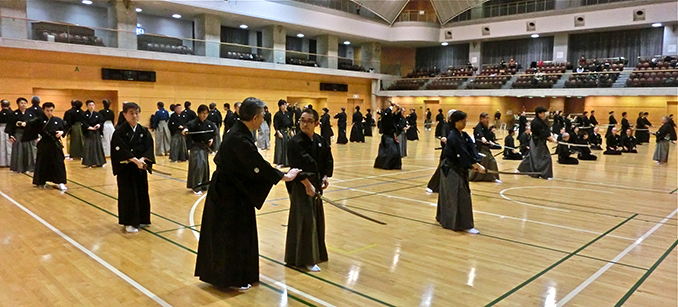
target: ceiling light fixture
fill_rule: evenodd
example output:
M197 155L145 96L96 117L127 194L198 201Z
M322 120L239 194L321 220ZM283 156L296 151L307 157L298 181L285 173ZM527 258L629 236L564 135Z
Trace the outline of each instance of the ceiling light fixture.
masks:
M182 17L180 14L173 14L172 17L178 19Z
M297 37L302 38L305 36L304 34L300 33L296 35Z
M447 42L442 42L441 45L443 46L447 46L450 44Z
M246 29L249 27L247 25L243 24L242 23L239 27L242 29Z
M142 12L142 9L140 8L136 8L135 11L138 12Z
M530 36L533 38L538 38L539 36L539 34L535 34L537 33L533 34Z
M87 5L91 5L93 2L90 0L83 0L82 3Z
M343 44L345 45L349 45L352 43L349 41L344 41Z
M663 25L660 23L654 23L653 22L652 27L660 27Z

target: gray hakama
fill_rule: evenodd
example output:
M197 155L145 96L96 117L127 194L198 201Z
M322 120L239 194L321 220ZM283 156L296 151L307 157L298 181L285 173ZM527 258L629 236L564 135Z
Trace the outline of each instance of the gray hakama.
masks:
M406 157L407 155L407 135L406 130L404 130L399 134L398 133L397 138L400 151L401 157Z
M207 191L209 186L197 187L202 184L209 182L210 173L208 157L209 155L208 149L197 145L196 145L191 148L190 153L187 183L187 188L197 191Z
M82 158L84 153L84 145L82 127L82 122L76 122L71 126L68 138L69 149L69 158Z
M84 140L84 154L82 160L82 165L89 166L102 166L106 163L106 159L104 154L101 137L98 131L91 131L85 135Z
M440 189L438 197L438 202L436 218L443 228L459 231L474 228L474 223L471 197L468 178L468 170L464 169L455 169L450 167L447 161L443 161L440 173Z
M210 148L213 153L216 153L219 149L221 145L221 134L219 130L219 128L217 128L217 130L213 138L213 142Z
M305 185L295 182L289 186L290 205L284 262L288 265L301 266L309 266L328 261L328 255L325 240L325 221L323 204L321 198L311 197L306 194Z
M170 152L171 136L170 131L168 127L168 122L164 120L160 120L156 129L155 130L155 154L161 156L169 152Z
M541 140L535 143L534 139L530 139L530 148L526 156L518 167L518 171L523 172L540 172L540 175L532 175L532 177L538 178L540 177L545 179L552 178L553 176L552 162L551 155L547 147L545 140Z
M658 161L662 163L664 163L668 162L669 150L669 146L670 142L666 140L661 140L663 141L658 141L654 152L653 159L654 161Z
M111 156L110 155L110 145L112 137L113 134L115 130L115 126L111 120L108 120L104 122L103 129L103 136L102 143L104 154L107 157Z
M498 171L498 168L496 160L493 155L488 146L481 146L480 152L486 156L482 158L480 164L488 170ZM499 174L485 173L481 173L470 171L469 181L479 182L480 181L494 181L499 179Z
M270 129L268 124L264 121L261 125L258 130L257 147L262 150L265 150L270 148Z
M12 145L10 165L10 170L16 172L20 173L29 172L33 172L35 168L36 151L35 150L35 140L30 141L22 142L18 140L21 140L25 129L15 129L15 136L16 141Z
M0 125L0 167L9 167L11 163L11 157L12 145L9 139L9 134L5 133L6 126L5 122Z
M284 136L280 139L277 135L275 138L275 142L274 163L275 165L279 165L288 166L289 162L287 156L287 150L288 144L290 137L287 129L279 132Z
M186 143L186 137L179 132L172 135L171 142L170 155L169 157L170 161L188 161L188 151Z

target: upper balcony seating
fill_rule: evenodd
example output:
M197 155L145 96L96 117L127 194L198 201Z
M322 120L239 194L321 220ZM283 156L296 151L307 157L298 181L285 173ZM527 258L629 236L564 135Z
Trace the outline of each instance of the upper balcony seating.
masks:
M137 36L138 50L143 50L161 52L180 54L188 54L193 55L194 53L192 48L184 46L182 39L167 36L144 34Z
M35 40L49 41L65 43L79 44L97 46L104 46L103 41L101 38L95 36L95 30L90 28L74 25L60 23L42 22L32 22L32 38Z
M673 87L678 86L678 59L674 56L668 56L664 57L641 58L626 82L626 87Z

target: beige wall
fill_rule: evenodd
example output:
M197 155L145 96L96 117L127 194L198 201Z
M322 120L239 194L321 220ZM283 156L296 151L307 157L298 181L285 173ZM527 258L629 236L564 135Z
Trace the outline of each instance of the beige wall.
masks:
M416 65L415 61L416 57L416 48L382 48L381 59L381 73L396 73L399 71L401 76L404 76L413 71ZM399 70L396 69L399 67ZM395 72L392 70L396 70Z
M117 92L118 107L125 101L133 101L139 103L142 108L142 123L147 124L157 102L162 101L168 106L173 103L182 103L187 100L191 101L195 110L201 104L217 103L220 107L226 102L232 103L251 96L259 98L266 102L271 110L277 109L277 101L289 97L307 97L314 98L316 102L324 101L326 106L334 113L356 95L361 99L370 99L371 79L327 76L302 73L294 73L257 69L122 58L9 48L0 48L0 97L14 101L17 97L33 95L36 89L49 90L65 90L80 93L84 91L102 91ZM105 81L101 79L101 68L114 68L156 71L156 82ZM319 91L320 82L343 83L348 84L349 91L345 93L337 92Z
M635 125L635 121L640 111L649 113L648 118L653 125L660 126L662 116L666 115L668 101L674 101L678 98L675 96L662 96L642 97L637 96L633 97L586 97L585 102L585 110L596 110L596 118L601 124L608 123L609 111L615 111L615 118L621 123L621 116L622 112L629 112L627 117L632 125Z

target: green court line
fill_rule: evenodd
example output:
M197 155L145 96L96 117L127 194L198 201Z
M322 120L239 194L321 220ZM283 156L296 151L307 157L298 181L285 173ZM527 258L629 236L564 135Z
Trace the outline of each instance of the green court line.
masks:
M368 299L386 306L395 306L370 296L335 283L316 276L307 272L296 270L303 274L323 281L338 287L344 290L358 295ZM76 182L68 180L78 185L85 187L94 192L107 196L112 199L118 199L105 193L88 187ZM155 214L150 212L155 216L165 219L174 223L185 227L189 228L191 227L164 217L160 215ZM112 215L117 217L118 216L86 201L79 198L78 199ZM260 257L273 261L284 266L285 265L263 255L259 254ZM175 245L181 245L178 243L174 242ZM200 231L193 229L197 232ZM165 239L169 241L169 239Z
M507 297L511 295L538 278L567 260L597 241L618 228L624 224L637 216L637 214L635 214L630 217L615 226L604 233L600 235L578 249L561 259L557 262L546 268L519 285L515 287L496 299L485 306L486 307L493 306L495 305Z
M618 307L623 305L653 272L656 269L678 244L678 240L676 240L667 250L650 268L634 285L615 305L615 307Z

